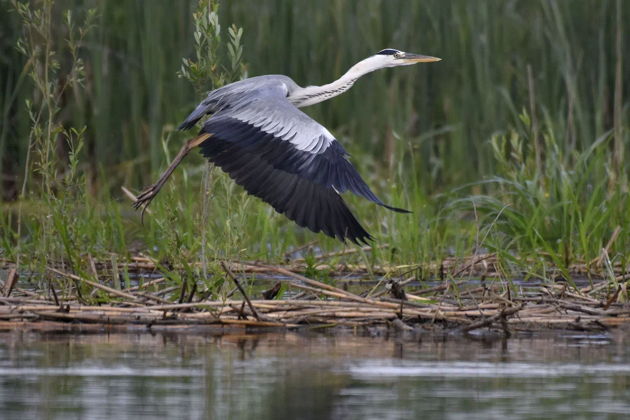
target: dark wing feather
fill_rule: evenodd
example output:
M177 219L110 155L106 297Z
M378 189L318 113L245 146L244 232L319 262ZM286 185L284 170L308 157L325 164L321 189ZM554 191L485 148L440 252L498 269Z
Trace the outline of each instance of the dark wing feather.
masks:
M327 129L299 110L287 100L288 87L285 76L278 79L270 76L257 79L248 79L211 92L206 100L199 105L180 127L184 129L192 127L202 116L209 113L213 115L203 124L202 132L213 135L201 145L203 155L219 166L250 193L262 199L300 225L317 232L321 231L330 236L359 243L371 238L348 209L339 193L350 191L389 209L400 212L408 211L385 205L370 189L347 159L348 154Z
M348 154L337 140L333 138L327 139L324 133L312 139L314 151L319 149L318 153L298 149L293 141L284 139L272 133L265 131L264 127L259 127L231 116L218 116L208 119L202 130L239 145L250 153L258 155L275 168L310 180L322 186L335 188L339 193L350 191L390 210L408 213L407 210L396 208L385 204L373 193L352 165L347 159ZM295 139L300 134L295 134L291 139Z
M315 232L321 232L344 241L348 239L358 244L367 242L371 237L354 217L339 194L331 188L327 188L297 175L276 169L257 154L253 154L236 144L215 135L201 144L201 153L211 161L219 166L249 193L270 204L273 208L298 224Z

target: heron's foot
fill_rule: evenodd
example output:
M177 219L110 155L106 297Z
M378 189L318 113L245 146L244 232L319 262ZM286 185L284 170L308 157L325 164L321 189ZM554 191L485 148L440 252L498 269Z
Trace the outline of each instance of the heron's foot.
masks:
M145 190L137 196L136 200L133 204L134 209L138 210L141 209L143 213L158 193L161 187L158 183L152 185Z

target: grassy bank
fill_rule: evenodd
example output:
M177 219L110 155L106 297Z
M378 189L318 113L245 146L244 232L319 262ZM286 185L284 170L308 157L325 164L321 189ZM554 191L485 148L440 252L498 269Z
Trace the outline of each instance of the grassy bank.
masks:
M328 83L361 58L389 46L444 58L439 64L382 71L368 76L343 96L306 110L331 130L352 154L352 161L377 193L393 205L414 210L412 215L393 214L350 196L351 207L375 238L375 250L338 257L333 261L366 265L416 265L424 267L448 257L462 257L489 252L497 254L500 276L572 277L574 268L613 278L630 265L630 219L628 189L630 135L628 129L628 46L623 42L630 10L622 1L516 2L368 1L361 2L247 1L226 3L153 1L150 6L138 1L43 1L30 4L0 0L2 26L0 68L3 92L0 137L0 257L30 271L44 272L47 266L61 263L85 278L95 278L92 261L120 262L139 252L150 255L175 283L220 271L219 259L282 262L291 251L312 243L305 256L342 249L341 243L300 229L256 199L249 197L218 169L212 169L198 156L190 156L153 204L143 223L119 187L137 192L152 181L189 136L174 129L207 90L249 74L285 73L303 85Z

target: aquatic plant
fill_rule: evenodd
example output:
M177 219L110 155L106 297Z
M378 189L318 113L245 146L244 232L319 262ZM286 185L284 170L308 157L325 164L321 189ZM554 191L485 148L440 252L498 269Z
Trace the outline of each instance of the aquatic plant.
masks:
M4 93L0 105L0 257L41 272L50 264L62 264L85 277L96 280L95 261L112 261L114 282L129 282L123 265L132 253L149 254L178 288L184 279L204 278L210 291L219 289L217 258L284 261L285 255L316 254L339 250L339 243L295 228L264 205L248 197L218 170L210 170L201 157L190 156L142 222L119 187L137 191L154 179L186 138L174 128L207 90L249 74L283 73L306 85L333 79L368 52L389 46L438 55L444 59L439 69L427 68L420 72L383 72L358 83L353 90L331 102L307 110L343 141L361 173L374 175L366 181L390 204L415 211L411 216L383 213L348 196L352 208L376 235L375 249L332 258L339 263L417 268L419 277L435 273L432 263L448 257L462 258L489 251L498 253L506 277L521 272L550 279L570 276L569 269L577 264L601 273L627 268L629 260L628 163L629 152L627 59L623 36L630 9L624 2L578 0L571 2L524 1L475 4L465 1L407 1L317 2L283 0L226 2L218 8L218 1L152 1L150 8L128 0L96 3L72 1L36 3L0 0L0 27L0 76ZM220 22L238 22L222 30Z

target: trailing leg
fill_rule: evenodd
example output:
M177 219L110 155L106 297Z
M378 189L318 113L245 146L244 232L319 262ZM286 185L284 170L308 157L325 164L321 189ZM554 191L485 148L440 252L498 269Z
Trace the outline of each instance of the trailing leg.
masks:
M180 150L169 166L160 176L157 181L142 192L137 198L137 199L133 204L134 209L142 209L143 214L147 207L159 192L175 169L189 152L195 147L196 147L213 135L211 134L205 133L188 141Z

